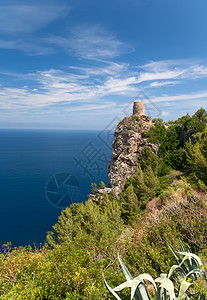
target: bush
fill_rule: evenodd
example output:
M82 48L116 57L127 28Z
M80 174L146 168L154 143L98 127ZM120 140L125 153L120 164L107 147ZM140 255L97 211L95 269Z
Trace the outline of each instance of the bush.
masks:
M197 133L194 144L192 144L191 140L185 145L183 155L184 153L183 159L185 163L185 169L189 172L191 173L191 177L194 176L196 180L198 180L203 181L206 185L207 183L207 132L207 126L205 126L205 130L201 133Z

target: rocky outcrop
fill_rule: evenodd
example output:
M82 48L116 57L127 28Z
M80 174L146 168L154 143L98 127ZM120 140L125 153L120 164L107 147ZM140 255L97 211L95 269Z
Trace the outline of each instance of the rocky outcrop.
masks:
M117 126L114 133L114 140L112 145L113 149L111 160L108 167L109 187L112 188L117 199L119 199L122 190L128 178L134 175L138 162L138 158L141 154L142 149L146 146L150 147L153 152L157 154L159 145L148 142L147 139L142 136L142 133L148 131L152 125L149 117L143 115L141 116L128 116L123 119Z
M112 188L105 188L101 189L98 189L95 194L91 194L89 195L89 199L90 199L95 202L97 202L101 200L103 200L107 198L106 196L110 194L112 192Z
M148 116L142 115L140 116L134 115L132 116L128 116L118 123L114 133L114 140L112 144L113 150L111 160L108 167L109 188L102 188L98 189L94 194L89 194L89 199L95 202L100 201L107 201L108 195L112 192L114 193L115 197L119 200L122 191L125 185L127 179L135 174L138 163L138 158L141 154L143 148L146 146L150 147L153 152L157 154L159 148L159 144L153 144L147 141L147 139L143 137L143 133L148 131L153 125Z

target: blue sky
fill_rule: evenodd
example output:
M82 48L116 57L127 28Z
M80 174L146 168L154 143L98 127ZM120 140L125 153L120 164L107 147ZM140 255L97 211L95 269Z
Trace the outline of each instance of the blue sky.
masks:
M152 117L161 117L166 120L174 119L188 112L192 114L201 107L207 108L207 20L206 16L207 6L206 0L176 0L172 1L164 0L71 0L45 1L1 0L0 9L0 128L54 128L77 129L102 129L115 119L120 119L131 113L132 109L130 104L134 98L146 101L148 112Z

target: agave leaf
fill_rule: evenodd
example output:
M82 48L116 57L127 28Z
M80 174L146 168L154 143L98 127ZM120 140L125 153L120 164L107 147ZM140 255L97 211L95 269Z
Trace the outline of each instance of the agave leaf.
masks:
M178 268L182 270L180 266L178 265L173 265L170 269L170 270L167 277L170 278L176 269L178 269Z
M115 291L120 291L125 288L128 287L130 288L132 284L131 281L125 281L125 282L121 284L113 289Z
M133 279L133 278L128 269L125 265L123 261L119 255L119 253L117 253L118 255L118 259L120 264L125 277L128 282L130 281L130 283ZM139 291L137 290L135 290L135 292L134 296L135 300L143 300L140 298Z
M141 296L140 293L140 288L138 288L139 286L140 283L141 285L141 281L139 280L133 280L131 288L131 300L132 300L134 296L136 300L137 299L141 299L139 298L143 299L139 296ZM136 297L135 295L136 292Z
M168 278L165 277L159 277L155 279L155 282L162 283Z
M162 298L161 293L161 289L159 286L156 293L156 300L161 300Z
M181 247L181 251L186 252L187 252L181 240L180 241ZM191 266L190 262L188 261L190 260L187 260L187 264L190 271ZM191 252L188 246L188 252L190 253Z
M163 294L164 300L167 300L167 294L166 289L162 288L163 292Z
M192 283L189 282L184 279L184 281L183 279L180 286L178 298L182 298L184 295L186 291Z
M190 268L189 272L190 271L196 268L201 267L203 266L201 261L199 257L196 255L191 253L185 252L178 252L179 254L184 255L184 257L180 264L180 266L183 265L183 264L187 259L190 263Z
M179 252L176 252L168 242L168 245L169 247L176 259L180 266L182 261L182 260L180 256L179 255L178 256ZM182 265L181 268L182 268L184 273L187 274L188 272L188 270L185 265Z
M160 288L164 288L167 291L169 292L170 298L172 300L176 299L175 298L174 287L173 282L168 278L160 277L156 279L155 278L155 282L158 282L162 284L158 287Z
M186 250L181 240L182 239L178 239L180 240L181 248L181 250L184 252L186 252Z
M113 291L117 292L122 290L123 289L127 287L131 288L131 300L135 297L135 299L143 300L148 299L150 299L147 292L146 288L143 282L140 280L136 278L132 279L134 280L127 281L120 285L114 288ZM150 274L149 276L151 277Z
M191 250L189 246L188 247L188 252L191 253Z
M114 290L113 292L113 290L107 283L105 279L104 278L104 282L107 288L112 295L118 300L122 300L115 292Z
M202 275L203 274L203 270L199 269L195 269L191 271L186 275L186 278L190 277L188 276L190 275L196 273L194 274Z
M164 300L162 299L166 300L167 298L166 290L164 288L160 287L158 287L156 294L156 300Z
M134 295L134 299L137 300L143 300L141 297L140 293L138 288L137 288Z
M180 264L182 260L175 250L174 250L170 244L168 242L168 245L170 249L175 257L178 263Z
M191 271L186 275L185 279L187 280L190 276L192 277L190 278L194 281L197 280L197 277L202 275L203 273L204 272L200 269L195 269ZM192 276L190 275L194 275Z
M134 278L134 280L137 279L143 282L144 284L143 280L147 280L151 282L153 285L155 289L156 292L157 288L154 280L151 276L151 275L145 273L143 274L142 274Z
M118 259L120 264L125 277L127 281L129 281L133 280L133 278L128 269L125 265L123 261L119 255L119 252L118 255Z
M167 274L163 273L161 273L160 276L160 278L167 278Z
M140 281L140 283L136 287L134 290L134 286L131 290L131 300L132 300L134 296L136 298L134 299L143 300L150 300L150 298L148 294L144 283Z
M192 269L197 269L198 265L197 261L192 257ZM200 268L202 268L202 265L199 265Z
M202 263L199 257L196 255L192 253L188 252L179 252L177 253L185 256L190 256L194 258L201 266L202 264Z

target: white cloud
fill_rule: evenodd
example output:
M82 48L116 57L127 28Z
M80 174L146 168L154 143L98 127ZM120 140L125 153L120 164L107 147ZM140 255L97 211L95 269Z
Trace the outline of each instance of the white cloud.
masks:
M62 18L69 13L69 8L65 8L58 5L52 4L48 5L44 4L39 4L35 5L20 5L0 6L0 48L5 49L14 49L22 51L30 55L42 55L51 54L59 52L63 52L71 56L87 60L93 60L103 62L126 53L133 51L132 47L116 38L111 32L98 24L84 24L70 28L64 28L61 35L50 36L49 33L43 35L41 31L38 36L38 30L49 25L49 23Z
M156 87L154 88L159 87L160 87L172 85L178 84L181 82L177 81L152 81L154 82L150 83L149 87L153 87L151 88Z
M160 72L165 71L169 69L174 69L174 70L178 69L182 66L191 66L196 62L192 60L183 60L180 59L176 60L166 60L156 61L152 61L144 65L138 67L146 71L155 72Z
M184 75L184 70L177 70L173 71L169 70L168 71L156 72L145 72L141 73L139 77L138 78L138 83L144 82L146 81L161 80L176 79L180 77L182 76L180 75Z
M139 83L140 71L132 71L129 65L122 63L106 63L102 62L97 66L84 66L83 64L79 67L70 67L64 71L54 69L25 74L6 73L7 76L15 76L22 84L23 88L5 87L0 85L0 109L6 110L10 112L14 111L24 113L35 111L48 113L55 112L67 112L88 113L91 111L103 111L112 113L116 111L115 106L119 107L135 96L141 88ZM205 102L207 98L207 89L197 92L173 94L172 85L184 82L182 77L175 80L168 80L162 79L162 81L153 80L149 85L146 85L149 97L152 101L161 105L176 102L190 102L194 101ZM186 66L186 71L183 67L183 74L186 74L187 78L194 81L194 77L205 78L205 64L199 67L191 66ZM150 97L150 89L159 86L165 86L166 89L171 88L169 93L165 95L160 95L156 93L156 96ZM194 70L193 76L189 76L188 70ZM150 72L160 72L156 64L156 69Z
M186 60L165 60L167 61L162 61L152 62L139 67L141 71L137 79L138 83L149 81L168 80L189 80L207 76L207 66L203 65L202 64L195 61Z
M45 43L41 43L41 40L42 39L33 37L34 38L22 38L17 39L15 38L13 39L9 38L5 39L0 39L0 49L13 49L22 51L31 56L36 55L49 55L55 53L55 51L52 47L45 45L43 44Z
M187 94L181 94L173 96L169 95L165 95L157 97L153 97L150 99L154 102L167 102L182 101L182 102L186 101L190 101L194 100L194 101L199 99L200 100L205 100L207 105L207 90L203 90L205 91L201 91Z
M108 62L109 61L105 61L101 62L99 61L98 65L94 65L93 67L90 65L84 65L83 67L75 66L75 67L70 66L69 69L72 70L73 70L86 75L87 76L93 77L94 76L98 80L99 77L104 77L108 76L115 77L115 78L121 74L125 74L124 73L128 74L129 70L129 65L125 63L116 63L112 61Z
M45 71L40 71L33 73L23 75L22 77L14 73L8 73L5 75L15 77L24 83L22 88L16 88L0 87L0 108L5 109L19 111L27 111L43 109L55 111L63 109L69 111L103 110L104 108L106 110L115 105L113 100L106 100L107 97L117 95L128 95L135 92L134 83L137 79L133 76L129 78L128 73L128 67L124 64L112 63L102 64L102 67L90 67L70 68L66 71L57 70L53 69Z
M170 113L167 111L162 110L161 113L162 116L165 117L163 116L168 116Z
M64 7L58 3L53 2L43 3L34 3L32 4L20 4L0 5L0 32L13 35L17 33L30 33L46 26L53 21L61 17L65 16L68 12L68 8Z
M33 3L20 3L12 1L13 2L9 1L10 3L0 5L0 49L13 49L22 51L29 55L46 55L55 53L55 49L51 45L46 42L40 29L44 28L51 24L54 21L59 20L66 16L70 11L69 6L63 5L57 2L51 1L52 2L43 1L42 3L38 1Z
M101 26L97 24L91 25L82 25L72 28L68 34L68 36L61 37L59 36L52 36L46 39L48 43L58 46L64 50L68 54L90 60L97 60L110 59L120 55L121 54L129 52L133 50L125 43L119 40L110 32Z
M136 92L136 87L134 87L134 84L136 84L136 78L134 77L129 77L125 78L110 78L107 80L106 81L103 86L100 87L101 90L106 94L114 93L119 94L129 94L130 91L132 91Z

